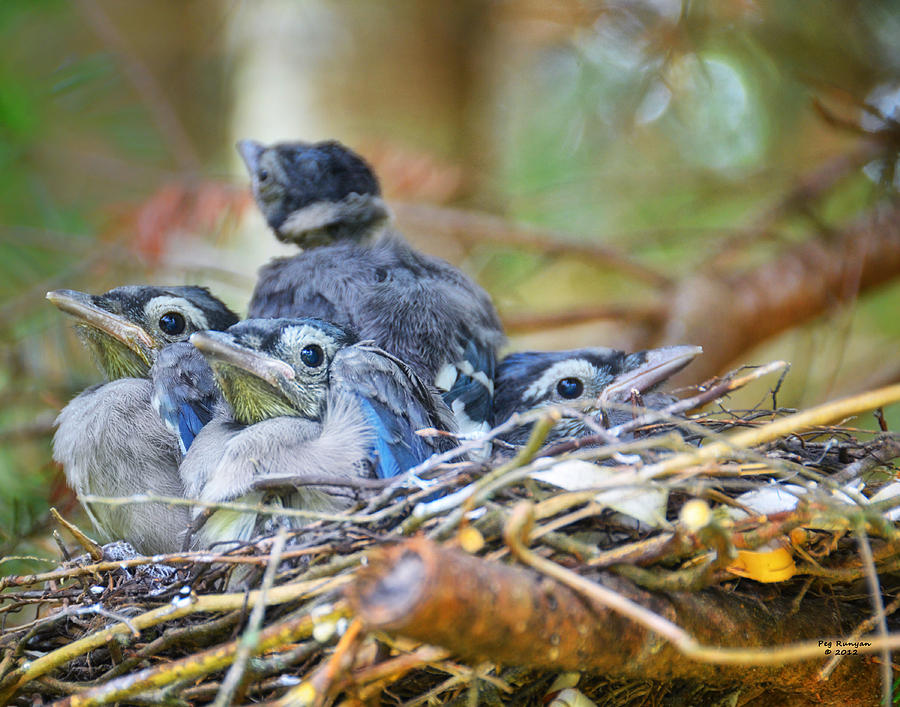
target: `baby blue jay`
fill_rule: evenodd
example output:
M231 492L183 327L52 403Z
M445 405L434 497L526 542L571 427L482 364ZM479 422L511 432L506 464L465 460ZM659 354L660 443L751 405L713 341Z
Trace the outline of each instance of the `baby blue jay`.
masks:
M550 352L521 352L508 355L498 364L494 402L494 424L498 425L509 419L513 414L552 406L569 404L589 414L598 416L600 425L605 414L610 427L626 421L632 416L626 411L609 407L607 403L628 404L633 390L643 396L643 407L660 408L676 400L670 396L652 392L669 377L689 364L703 349L693 346L671 346L628 354L614 349L598 348ZM594 433L581 417L564 417L551 431L547 441L568 437L586 436ZM524 444L530 433L531 424L518 427L501 438L512 444Z
M48 292L49 301L76 319L76 330L109 382L89 387L69 402L57 418L53 443L55 460L63 466L69 485L79 494L118 497L147 493L156 495L183 496L178 467L181 457L204 422L209 420L217 389L203 357L186 341L193 332L209 328L226 328L239 318L204 288L127 286L96 296L70 290ZM120 506L84 504L85 509L104 541L124 539L142 553L152 554L179 550L178 535L190 521L187 507L156 504L133 504Z
M207 331L192 335L191 342L206 356L228 406L219 408L213 421L202 429L182 462L181 471L187 497L213 502L240 500L255 503L265 500L293 508L333 511L347 506L346 487L291 485L291 479L311 475L342 480L395 476L454 444L445 437L423 437L415 433L421 428L453 429L453 417L440 397L395 357L331 323L314 318L246 320L223 332ZM217 542L246 540L282 521L257 519L254 514L219 510L212 515L192 542L198 547L207 547ZM274 496L265 490L280 485L287 491Z
M254 199L279 240L295 243L306 250L293 257L277 259L262 268L249 308L249 317L315 316L349 328L405 361L423 380L436 385L455 414L462 433L473 434L487 429L490 417L496 351L505 339L499 318L487 294L461 271L440 259L416 252L391 225L390 212L382 199L376 177L363 159L337 142L275 144L268 147L246 139L237 144L251 177Z

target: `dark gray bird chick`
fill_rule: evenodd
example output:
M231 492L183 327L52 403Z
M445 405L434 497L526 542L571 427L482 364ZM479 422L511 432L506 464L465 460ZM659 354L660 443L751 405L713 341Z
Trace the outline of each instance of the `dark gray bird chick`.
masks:
M569 405L595 417L601 426L604 414L611 426L627 421L632 415L609 404L628 404L633 390L643 396L643 406L661 408L675 400L670 396L652 392L667 379L690 363L703 349L693 346L671 346L628 354L622 351L600 347L556 352L521 352L508 355L498 364L494 402L494 425L502 424L514 414L557 405ZM549 440L589 435L594 432L580 417L564 417L551 431ZM531 424L519 426L501 439L514 444L523 444L529 436Z
M349 502L338 487L291 486L291 479L311 475L339 480L395 476L453 444L446 439L417 436L420 428L452 429L452 415L438 396L398 359L366 342L360 342L345 329L314 318L246 320L224 332L201 332L190 339L206 356L230 409L221 409L214 420L202 430L180 466L187 496L210 502L272 500L274 496L259 488L271 489L281 479L287 491L274 495L275 502L288 507L315 510L337 510ZM284 520L276 519L268 525L253 514L219 510L211 516L194 542L201 548L220 541L245 540Z
M211 418L211 399L216 389L206 362L186 340L193 332L212 327L226 327L236 322L238 317L204 288L131 286L118 288L97 296L70 290L51 291L46 297L62 310L76 318L76 329L110 383L90 387L70 401L57 418L53 458L63 466L68 482L78 494L117 497L144 494L183 496L178 467L182 455L203 423ZM131 504L127 505L83 504L87 513L105 541L124 539L141 552L151 554L179 550L178 535L188 524L189 509L158 504Z
M409 364L423 380L436 385L455 414L462 432L472 434L486 429L490 416L496 353L504 338L499 318L487 294L464 273L440 259L416 252L390 224L390 213L382 199L377 179L363 159L337 142L275 144L268 147L247 139L237 144L251 176L254 198L278 240L293 242L307 250L293 257L277 259L262 268L249 308L249 316L265 318L303 316L318 317L352 329Z

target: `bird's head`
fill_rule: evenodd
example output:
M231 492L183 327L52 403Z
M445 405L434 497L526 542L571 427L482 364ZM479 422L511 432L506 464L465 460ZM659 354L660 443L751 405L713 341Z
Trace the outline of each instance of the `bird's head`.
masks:
M495 386L494 421L497 425L516 413L557 405L571 405L590 414L600 412L607 403L627 403L633 390L643 394L651 391L693 360L703 349L695 346L672 346L631 353L605 348L597 348L552 352L525 352L510 354L498 366ZM582 432L579 421L573 419L561 421L561 431L568 435Z
M357 154L335 141L312 143L298 142L274 144L267 146L252 140L242 140L236 144L251 177L253 195L268 224L280 240L295 243L304 248L326 245L338 240L368 241L389 219L389 212L381 197L378 181L368 164Z
M243 321L224 332L207 331L194 334L190 340L207 358L222 392L234 412L235 420L246 425L282 415L321 419L324 412L329 380L329 369L334 356L342 348L356 342L355 337L347 331L330 323L312 318L297 319L251 319Z
M90 350L99 367L109 380L127 377L147 377L158 352L167 345L186 340L195 332L206 329L224 329L238 321L238 316L203 287L189 287L122 286L97 296L73 290L57 290L46 293L47 299L60 309L76 319L75 328L80 338Z

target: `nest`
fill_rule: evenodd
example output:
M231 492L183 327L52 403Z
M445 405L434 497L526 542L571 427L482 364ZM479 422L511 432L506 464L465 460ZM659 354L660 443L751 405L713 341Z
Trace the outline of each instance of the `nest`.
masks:
M449 452L376 489L359 487L357 507L336 515L297 511L305 525L235 548L140 558L120 543L101 548L68 526L88 553L41 574L3 578L0 703L27 705L40 696L59 705L142 704L405 704L602 704L874 704L890 685L890 649L900 644L892 628L897 607L900 534L890 516L900 497L870 503L870 497L894 480L889 461L900 454L900 436L847 427L850 417L900 399L900 385L802 412L778 409L774 392L763 409L731 411L722 404L728 392L785 366L779 363L702 385L693 397L587 438L543 443L559 415L578 411L545 410L507 424L532 424L530 440L521 450L499 450L489 462L461 462ZM759 494L773 491L790 499L763 510ZM681 417L715 401L715 411ZM252 508L282 514L284 509Z

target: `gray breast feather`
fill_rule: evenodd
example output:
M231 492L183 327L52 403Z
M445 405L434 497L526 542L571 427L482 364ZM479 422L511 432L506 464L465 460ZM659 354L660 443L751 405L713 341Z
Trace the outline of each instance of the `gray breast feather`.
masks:
M165 427L151 405L151 382L144 379L126 378L89 388L74 398L61 412L56 421L57 428L53 442L53 458L62 465L69 483L77 493L116 497L144 494L183 496L178 467L180 455L175 439ZM123 539L129 542L140 552L152 554L175 551L179 547L178 534L187 525L189 514L187 507L144 503L119 506L92 504L87 510L104 541Z
M256 504L263 501L306 510L333 511L346 507L348 502L345 496L329 492L329 487L304 487L271 499L253 488L256 482L311 474L346 479L370 474L367 459L372 442L372 433L353 405L339 403L330 407L322 423L295 417L278 417L245 427L219 416L201 430L182 462L181 471L188 497L212 502L237 501ZM194 547L207 547L216 542L230 540L247 540L270 524L284 524L295 527L299 524L289 520L257 518L251 514L222 510L215 513L193 540Z

